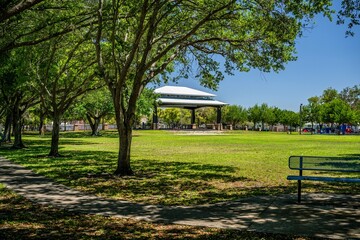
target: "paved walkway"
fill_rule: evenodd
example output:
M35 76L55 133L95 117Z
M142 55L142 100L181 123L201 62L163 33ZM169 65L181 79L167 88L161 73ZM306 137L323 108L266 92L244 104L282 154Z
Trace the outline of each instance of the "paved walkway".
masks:
M304 194L302 204L296 204L296 194L289 195L258 197L242 199L234 202L189 207L181 206L165 206L140 204L123 201L109 200L77 191L56 183L25 168L0 157L0 182L4 184L9 188L28 199L41 204L49 204L57 207L89 214L99 214L103 215L139 219L149 221L212 227L238 229L252 231L291 234L338 239L360 239L360 195L336 195L314 194Z

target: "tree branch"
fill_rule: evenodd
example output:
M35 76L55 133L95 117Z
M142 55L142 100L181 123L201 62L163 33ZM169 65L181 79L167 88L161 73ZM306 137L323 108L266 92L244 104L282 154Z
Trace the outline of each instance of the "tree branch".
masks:
M130 53L126 59L126 60L121 71L119 78L118 86L120 89L123 88L126 77L129 71L129 69L137 51L138 51L142 36L144 33L144 25L148 8L148 4L149 4L148 0L145 0L142 8L140 17L139 22L135 36L135 39Z
M26 10L44 1L45 0L25 0L6 10L1 12L0 21L0 23Z
M156 56L150 61L148 63L146 67L148 70L153 63L158 61L164 56L172 49L181 44L187 39L193 35L195 34L195 32L207 22L213 19L210 18L215 15L217 13L227 8L236 2L236 0L231 0L229 3L222 6L217 9L214 10L209 13L191 29L187 33L170 44L160 53Z

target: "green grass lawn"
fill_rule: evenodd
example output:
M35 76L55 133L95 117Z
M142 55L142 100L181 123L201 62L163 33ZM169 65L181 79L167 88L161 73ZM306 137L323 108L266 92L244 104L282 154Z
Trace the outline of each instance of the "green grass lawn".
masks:
M112 175L116 166L118 146L117 132L106 132L102 137L91 137L88 132L62 133L60 141L60 151L66 157L58 158L49 158L45 155L49 152L50 136L24 135L24 141L28 148L21 150L11 150L6 146L0 148L0 155L22 164L61 183L77 189L93 193L104 197L155 204L176 205L187 205L202 204L233 200L247 196L270 194L296 193L296 183L285 180L288 174L298 174L288 169L287 163L289 155L340 156L360 156L360 136L316 135L305 135L265 132L228 131L224 134L206 135L184 134L190 132L148 131L135 131L133 140L132 157L132 166L136 176L120 178ZM312 191L346 193L360 193L360 186L353 184L333 184L314 182L304 183L304 191Z

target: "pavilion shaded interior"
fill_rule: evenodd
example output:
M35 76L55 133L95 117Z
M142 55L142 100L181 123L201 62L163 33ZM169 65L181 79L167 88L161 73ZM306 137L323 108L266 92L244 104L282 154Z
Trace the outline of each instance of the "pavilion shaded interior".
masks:
M209 93L186 87L176 86L166 86L155 89L155 93L161 95L157 100L157 106L156 105L153 117L153 128L158 130L158 124L157 107L169 108L180 108L187 109L191 110L191 124L193 129L197 128L196 127L195 120L195 110L199 108L206 107L213 107L217 109L217 129L220 130L222 129L221 118L221 107L229 104L214 99L216 95Z

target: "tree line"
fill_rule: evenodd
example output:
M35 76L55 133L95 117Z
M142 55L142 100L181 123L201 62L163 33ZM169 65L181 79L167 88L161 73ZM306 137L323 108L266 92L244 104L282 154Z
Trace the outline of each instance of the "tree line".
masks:
M322 96L316 96L308 98L308 102L299 106L299 111L295 112L293 111L280 109L277 107L270 107L265 103L260 105L256 105L247 109L240 106L229 106L224 108L225 114L225 122L234 125L243 125L248 122L252 122L253 126L259 125L263 131L266 124L271 127L278 124L286 125L289 129L301 126L301 127L306 123L311 123L311 128L314 129L314 124L322 125L325 124L332 126L346 124L358 126L360 123L360 85L356 85L352 87L347 87L339 92L337 90L330 88L324 90Z
M275 125L283 125L283 128L291 130L299 126L303 127L304 123L310 123L313 130L315 123L320 126L325 124L332 127L346 124L356 126L360 125L360 85L356 85L352 87L347 87L340 92L331 88L324 90L321 96L310 97L307 103L299 105L299 111L294 111L282 109L275 106L270 106L266 103L258 104L248 108L238 105L231 105L222 107L222 123L226 125L232 125L234 128L241 129L272 130ZM189 110L182 109L160 109L158 114L162 121L171 127L173 127L185 124L189 124L191 115ZM212 123L216 123L216 110L213 108L203 108L196 111L197 124L200 125Z
M53 122L52 138L49 156L55 157L59 156L59 130L60 122L79 99L85 96L96 99L95 91L105 87L109 92L119 136L118 164L114 174L121 175L129 175L133 174L130 164L130 154L133 128L142 94L149 83L176 81L177 77L187 78L192 76L199 80L201 85L215 90L223 77L220 64L212 56L217 55L224 59L225 72L229 74L254 68L265 72L282 70L287 62L296 60L295 53L296 38L301 36L303 30L310 25L315 15L320 14L330 18L333 13L331 0L321 1L245 1L227 0L223 1L211 0L205 1L173 0L81 0L77 1L69 0L7 0L1 2L0 17L0 115L4 122L5 130L5 139L9 137L9 126L12 126L14 134L14 148L24 148L21 136L21 131L25 116L35 105L40 121L46 116ZM337 12L340 24L348 24L349 36L353 26L358 25L358 1L343 0L342 9ZM96 126L101 111L94 113L87 113L87 118L92 120Z

